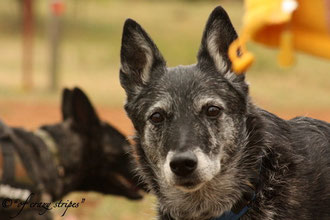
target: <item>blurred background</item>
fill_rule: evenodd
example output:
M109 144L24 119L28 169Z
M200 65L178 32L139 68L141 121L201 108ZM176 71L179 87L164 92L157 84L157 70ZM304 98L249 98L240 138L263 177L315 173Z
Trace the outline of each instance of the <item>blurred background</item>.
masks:
M218 5L222 5L227 11L238 31L242 24L243 1L237 0L148 0L64 0L60 1L52 0L0 0L0 119L12 126L22 126L33 130L42 124L60 121L60 94L63 87L79 86L87 93L97 108L100 116L128 135L133 135L133 129L122 108L125 97L124 91L120 86L118 76L120 63L119 56L122 28L125 19L131 17L144 27L154 40L170 66L191 64L195 62L203 29L209 14ZM330 61L303 54L297 54L297 63L293 67L284 69L276 64L277 51L249 42L248 49L256 54L256 61L247 74L251 95L256 104L286 119L299 115L308 116L330 121ZM86 202L77 209L69 209L66 215L66 219L77 219L140 220L153 219L155 198L148 196L141 202L130 202L125 199L93 193L73 193L67 197L76 202L86 197ZM55 216L60 219L61 211L55 209Z

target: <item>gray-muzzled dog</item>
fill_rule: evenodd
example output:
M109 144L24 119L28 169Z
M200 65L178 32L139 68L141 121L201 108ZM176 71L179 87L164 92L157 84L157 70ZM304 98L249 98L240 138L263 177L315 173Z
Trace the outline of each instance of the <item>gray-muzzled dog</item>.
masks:
M158 219L166 220L251 219L265 220L304 219L330 220L330 123L306 117L299 117L286 121L254 105L249 97L248 88L244 75L237 75L231 69L231 63L227 55L228 47L237 35L225 10L218 6L210 16L206 24L197 58L197 63L189 66L166 67L166 63L156 46L140 25L130 19L125 22L122 39L121 56L120 81L127 94L126 110L136 129L136 146L134 151L141 176L158 198Z

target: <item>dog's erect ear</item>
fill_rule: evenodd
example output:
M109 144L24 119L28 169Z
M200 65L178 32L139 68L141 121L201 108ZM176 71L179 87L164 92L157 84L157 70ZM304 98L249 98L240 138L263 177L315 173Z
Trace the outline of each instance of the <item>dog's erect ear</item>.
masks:
M62 114L62 120L65 120L71 117L72 115L72 100L72 91L66 88L64 88L62 92L61 108Z
M147 84L151 77L164 72L165 66L166 64L163 58L158 49L151 39L141 26L131 19L127 19L124 25L122 39L122 43L120 55L121 59L120 77L121 85L125 89L128 96L132 95L137 94L142 87Z
M221 73L225 75L228 74L232 75L234 73L230 73L231 67L231 63L228 56L228 49L230 44L238 37L236 32L231 22L229 17L226 12L221 6L215 8L209 17L203 35L202 39L201 46L198 53L198 64L203 67L207 67L212 65Z
M80 130L86 132L100 125L100 121L98 116L91 103L88 98L82 90L78 88L74 88L72 94L72 116L74 125Z

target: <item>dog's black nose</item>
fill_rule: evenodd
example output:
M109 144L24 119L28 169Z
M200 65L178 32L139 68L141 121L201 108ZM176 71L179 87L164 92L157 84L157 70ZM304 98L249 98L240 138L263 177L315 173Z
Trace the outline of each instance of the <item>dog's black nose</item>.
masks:
M194 153L187 151L189 152L176 153L178 154L174 155L170 163L170 165L172 172L181 177L187 176L193 172L196 169L197 165L197 158Z

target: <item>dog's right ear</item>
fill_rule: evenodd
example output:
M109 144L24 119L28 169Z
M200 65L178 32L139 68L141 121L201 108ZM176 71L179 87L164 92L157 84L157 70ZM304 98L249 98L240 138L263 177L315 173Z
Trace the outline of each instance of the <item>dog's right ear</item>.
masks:
M71 117L72 115L72 91L66 88L64 88L62 92L61 110L62 112L62 120L65 120Z
M155 76L164 72L166 64L161 54L155 44L141 26L131 19L127 19L124 25L122 38L122 42L120 55L121 59L120 78L121 85L125 90L128 97L135 95L148 83L151 77Z
M201 69L210 69L210 67L214 67L218 73L225 77L235 88L241 91L246 94L248 91L248 87L245 81L245 74L237 74L232 71L232 64L229 58L228 54L228 50L230 45L238 36L226 11L220 6L217 6L212 12L206 24L197 58L198 58L198 64ZM237 51L238 55L241 51Z
M200 66L207 66L205 67L213 66L221 73L225 75L230 71L231 67L231 62L228 56L228 49L230 44L238 37L236 32L232 24L228 15L224 9L220 6L217 6L212 12L208 20L204 31L200 48L198 54L198 62Z

